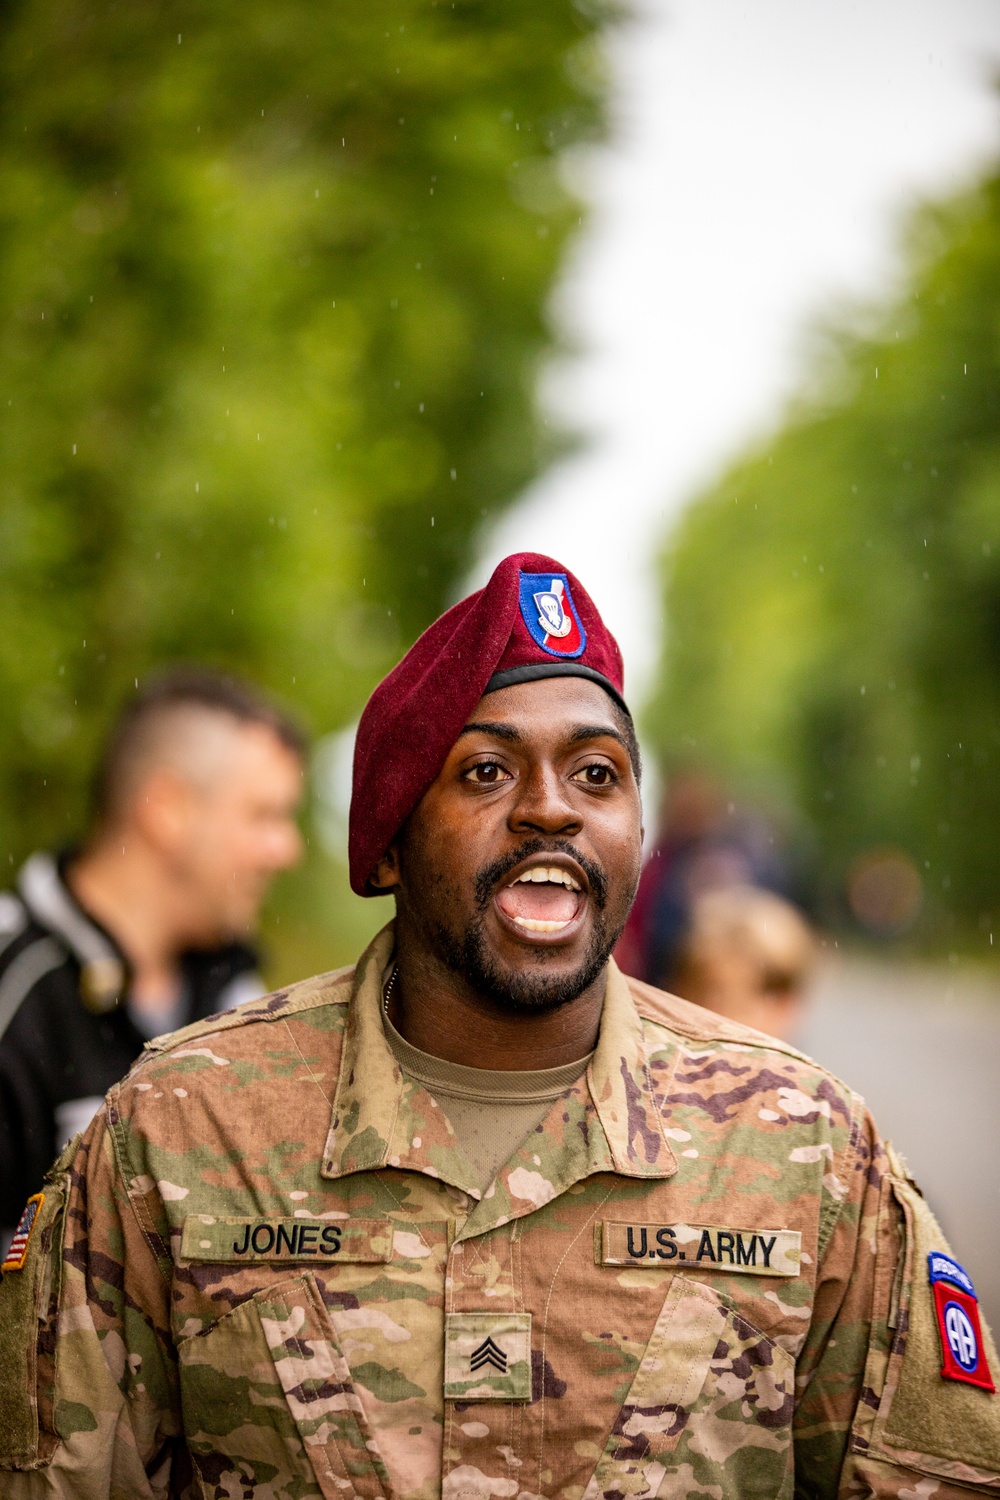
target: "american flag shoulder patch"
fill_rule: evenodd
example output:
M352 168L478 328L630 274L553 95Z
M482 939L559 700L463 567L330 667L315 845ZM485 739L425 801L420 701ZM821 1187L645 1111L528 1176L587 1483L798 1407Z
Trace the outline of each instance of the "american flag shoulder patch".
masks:
M22 1270L25 1264L32 1232L44 1202L45 1194L41 1192L29 1197L5 1258L0 1268L3 1273Z

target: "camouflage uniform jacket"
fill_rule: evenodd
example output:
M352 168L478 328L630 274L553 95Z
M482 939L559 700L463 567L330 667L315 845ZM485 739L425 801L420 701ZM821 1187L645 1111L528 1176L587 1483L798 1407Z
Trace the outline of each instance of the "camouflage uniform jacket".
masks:
M881 1145L859 1099L797 1052L610 971L599 1043L587 1074L561 1098L480 1198L442 1109L398 1070L383 1034L378 1001L394 938L387 928L353 970L317 978L153 1044L50 1176L21 1271L6 1273L0 1292L0 1493L4 1498L197 1496L290 1500L492 1500L621 1500L625 1497L892 1496L913 1500L1000 1488L1000 1396L942 1379L925 1262L941 1235L892 1150Z

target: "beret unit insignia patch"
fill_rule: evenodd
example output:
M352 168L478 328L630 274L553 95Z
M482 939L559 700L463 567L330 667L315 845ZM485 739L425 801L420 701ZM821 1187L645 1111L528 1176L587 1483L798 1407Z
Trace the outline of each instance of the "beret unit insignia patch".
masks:
M29 1198L16 1229L5 1259L0 1267L0 1272L20 1271L24 1268L32 1232L39 1213L44 1202L44 1193L38 1193Z
M573 602L566 574L539 574L520 572L519 602L523 620L534 642L550 656L565 658L578 658L585 652L587 640L586 633Z
M944 1379L966 1383L993 1393L995 1388L984 1351L977 1299L972 1281L962 1266L945 1253L935 1251L928 1254L928 1270L941 1342L942 1356L941 1374Z

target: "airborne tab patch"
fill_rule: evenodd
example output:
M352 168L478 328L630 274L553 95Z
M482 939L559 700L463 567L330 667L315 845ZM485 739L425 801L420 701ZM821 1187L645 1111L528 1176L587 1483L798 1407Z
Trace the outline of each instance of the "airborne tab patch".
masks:
M40 1192L30 1197L27 1201L6 1256L0 1268L0 1272L21 1271L25 1265L31 1236L39 1213L44 1202L45 1194Z
M366 1219L327 1220L310 1218L284 1218L189 1215L184 1221L180 1258L197 1261L242 1263L315 1261L320 1262L386 1263L391 1259L393 1238L391 1221Z
M768 1276L794 1277L800 1274L801 1233L786 1229L754 1229L685 1224L658 1224L603 1221L599 1259L606 1265L648 1268L686 1268Z
M972 1280L958 1262L942 1252L934 1251L928 1254L928 1273L933 1295L942 1351L941 1375L945 1379L970 1384L993 1393L995 1388L984 1350L977 1300Z

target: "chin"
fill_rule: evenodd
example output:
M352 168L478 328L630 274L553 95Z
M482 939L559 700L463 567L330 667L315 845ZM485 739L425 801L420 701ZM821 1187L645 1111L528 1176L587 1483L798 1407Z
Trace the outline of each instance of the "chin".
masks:
M461 975L475 992L501 1009L526 1015L554 1010L571 1003L596 980L606 966L618 935L609 933L601 923L591 933L588 941L574 946L578 951L565 953L550 945L533 947L512 959L487 940L482 924L476 923L459 941L439 928L435 945L447 965Z
M235 942L245 942L251 939L255 931L255 923L242 913L229 912L220 916L214 924L206 927L199 940L199 946L208 948L220 946Z

